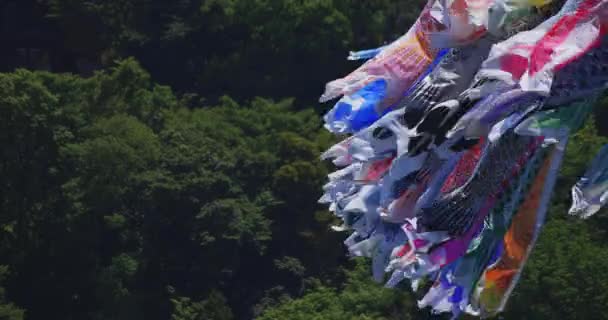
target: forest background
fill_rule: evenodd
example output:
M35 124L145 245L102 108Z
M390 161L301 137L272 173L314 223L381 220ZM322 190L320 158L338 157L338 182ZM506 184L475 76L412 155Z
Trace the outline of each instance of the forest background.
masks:
M5 0L0 2L0 177L0 320L88 319L173 320L395 319L430 319L428 311L417 311L416 298L407 289L387 290L371 281L367 261L347 258L342 242L346 235L329 231L334 219L317 201L330 166L318 160L320 153L336 140L322 128L321 117L331 106L316 103L326 81L342 76L358 65L345 59L348 50L372 48L392 41L409 28L423 5L421 0ZM584 223L568 216L569 190L600 146L608 142L608 98L597 103L595 114L571 141L544 232L502 319L608 319L608 232L608 215L605 210Z

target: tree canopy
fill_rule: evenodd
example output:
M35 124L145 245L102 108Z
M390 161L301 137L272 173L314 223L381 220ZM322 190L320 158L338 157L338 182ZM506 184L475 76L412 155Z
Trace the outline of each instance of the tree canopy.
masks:
M291 0L244 0L114 1L34 0L5 2L0 7L7 19L1 32L19 29L47 30L16 41L15 36L7 40L18 58L22 49L43 48L40 59L28 50L30 64L8 59L0 74L0 176L0 319L170 319L174 320L291 319L429 319L428 312L416 310L416 297L403 288L388 290L373 282L366 261L348 259L342 245L345 235L330 230L334 217L317 203L330 165L319 160L319 154L335 141L323 128L315 100L325 81L339 76L352 66L344 58L349 49L376 46L395 38L409 26L418 14L421 1ZM584 224L566 216L570 189L598 148L606 142L608 99L598 102L596 115L571 141L544 232L504 315L505 319L607 319L601 311L608 303L608 279L603 272L608 269L608 216L605 210ZM56 42L52 46L39 42L50 34ZM43 64L48 71L32 71Z

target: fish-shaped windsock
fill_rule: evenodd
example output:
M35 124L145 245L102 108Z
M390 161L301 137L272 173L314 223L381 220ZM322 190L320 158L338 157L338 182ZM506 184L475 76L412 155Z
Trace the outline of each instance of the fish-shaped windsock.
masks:
M493 44L507 39L515 30L524 31L536 27L551 14L552 10L544 12L534 12L534 5L542 5L542 8L549 7L553 9L562 1L548 1L536 4L523 1L496 0L490 5L488 16L481 20L486 21L486 25L492 27L492 32L487 33L474 42L467 45L453 48L446 53L428 75L419 81L406 95L398 106L405 108L404 115L405 124L411 128L417 125L425 115L431 109L438 103L457 98L460 94L470 86L481 64L487 57Z
M604 206L608 203L608 145L605 145L596 156L585 174L580 179L572 189L572 194L573 202L569 212L572 215L578 216L582 218L588 218L595 214Z
M436 52L430 45L427 34L432 31L438 31L442 29L441 23L433 18L430 14L430 10L435 1L429 0L418 19L407 33L383 49L376 55L346 77L329 82L326 86L325 90L320 99L321 103L345 95L351 95L374 81L381 80L386 80L385 99L381 105L388 106L395 102L400 96L428 65L432 60Z
M338 97L344 96L325 117L326 128L335 133L354 133L371 124L398 104L424 75L434 68L437 56L441 57L443 51L438 49L445 48L449 45L464 46L475 42L487 32L484 23L487 10L495 0L430 0L416 22L408 32L390 45L375 49L353 52L349 56L349 60L361 60L370 59L355 71L343 78L328 83L320 101L325 102ZM483 60L483 54L479 61Z
M413 290L427 289L418 303L420 308L430 307L433 313L451 313L454 319L464 313L487 318L503 311L542 230L550 200L570 135L581 127L608 84L608 0L437 0L430 2L408 34L389 46L352 53L348 59L368 61L351 75L329 84L323 100L345 95L326 116L326 128L335 133L353 135L329 148L322 156L342 168L330 175L320 202L329 204L330 210L344 222L333 230L353 232L344 243L351 255L370 257L373 277L379 283L387 277L386 286L392 288L408 280ZM572 191L573 203L570 213L585 218L592 215L608 202L608 149L606 145Z
M483 64L479 74L484 77L497 78L509 83L518 84L523 90L536 92L543 95L550 95L554 76L556 72L583 55L598 45L606 32L608 1L602 0L582 0L574 10L569 12L563 12L551 18L532 30L519 33L509 39L494 46L491 51L488 58Z

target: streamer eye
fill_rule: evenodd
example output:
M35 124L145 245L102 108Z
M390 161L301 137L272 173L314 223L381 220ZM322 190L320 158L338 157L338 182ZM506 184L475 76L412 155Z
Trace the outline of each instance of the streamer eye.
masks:
M406 126L408 128L413 128L423 119L424 115L424 111L423 111L419 109L409 109L411 110L406 110L400 119L402 124Z
M389 130L385 127L378 127L376 128L375 128L372 134L374 138L380 140L384 140L389 138L393 136L393 132Z

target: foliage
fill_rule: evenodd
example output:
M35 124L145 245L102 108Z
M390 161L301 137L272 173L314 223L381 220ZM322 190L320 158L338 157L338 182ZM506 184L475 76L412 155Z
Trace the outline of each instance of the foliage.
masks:
M602 145L608 143L608 139L597 134L594 122L591 118L584 127L572 137L568 147L563 168L555 191L554 200L549 213L549 220L531 257L524 270L523 276L501 318L509 319L606 319L601 311L608 303L608 280L604 271L608 269L608 249L605 245L606 215L601 212L591 220L583 222L565 216L570 204L570 187L584 171L589 162ZM409 289L386 290L371 282L369 270L364 270L369 261L363 261L352 271L348 272L348 279L343 287L337 289L326 286L314 287L301 297L270 308L258 320L289 319L417 319L428 319L430 315L424 312L417 312L410 306L415 297L405 294ZM603 104L597 105L600 109L608 106Z
M1 203L3 207L0 250L4 261L14 272L8 282L9 297L28 310L29 318L164 319L168 318L177 300L187 309L209 309L217 301L239 316L250 314L253 305L270 289L281 283L287 294L301 291L303 277L328 272L337 267L342 254L337 236L329 233L326 224L315 220L319 187L328 171L317 159L329 139L320 130L319 118L311 111L292 112L292 99L275 103L265 99L255 99L245 108L224 97L218 106L190 109L174 96L169 88L151 83L149 75L134 60L125 60L108 73L99 73L90 79L23 70L0 75L1 137L3 148ZM169 286L186 298L207 296L206 302L186 302L172 296ZM336 243L335 247L326 247L325 242ZM326 263L316 263L322 255Z
M318 161L318 155L334 141L321 127L318 110L311 108L326 81L345 74L357 65L344 60L347 51L381 45L404 33L418 14L423 1L355 0L194 0L162 1L25 0L14 3L25 8L14 18L53 35L52 40L28 38L26 45L35 49L53 43L52 62L82 74L75 56L96 62L105 69L84 78L75 75L17 70L0 74L0 210L0 319L170 319L174 320L289 319L429 319L428 313L416 311L415 299L406 288L387 290L371 281L367 261L347 262L341 243L345 237L328 229L334 221L330 213L316 204L329 167ZM571 141L549 214L549 221L504 316L509 319L604 319L601 309L608 304L606 289L608 215L605 210L583 224L565 216L570 202L569 190L599 147L607 141L608 98L599 102L595 117ZM44 21L35 19L33 12L45 12Z
M607 285L608 281L605 271L608 266L608 248L604 245L593 241L586 226L580 222L564 221L559 218L548 223L544 230L539 243L528 265L507 309L506 318L527 319L606 319L606 315L599 311L608 303Z
M417 312L415 302L412 296L408 294L406 290L398 290L386 289L373 282L370 276L369 263L364 259L355 261L355 268L347 272L345 285L339 290L324 285L318 284L302 297L298 299L288 301L276 307L268 309L258 320L268 320L291 319L297 320L304 319L342 319L346 320L355 319L361 320L372 319L416 319Z
M256 96L264 96L277 98L294 97L305 99L299 102L313 103L321 92L324 82L345 74L356 65L345 60L348 50L375 47L393 40L405 32L416 18L424 2L420 0L366 0L320 0L306 1L284 0L183 0L175 1L153 0L142 1L134 0L48 0L36 2L40 9L47 12L46 18L36 22L42 29L43 23L49 23L57 30L54 34L81 59L103 66L111 65L115 59L133 55L150 71L156 81L170 85L179 92L193 92L209 100L228 95L241 101ZM24 10L23 15L28 18L33 10Z
M225 297L220 293L216 291L212 291L206 300L199 302L192 302L190 298L184 297L178 297L171 300L173 307L173 312L171 316L171 320L230 320L234 318L230 309L226 304Z
M6 301L6 291L4 287L0 287L0 319L13 320L24 320L25 311L17 307L12 303ZM4 282L6 278L9 274L8 266L0 266L0 281Z

